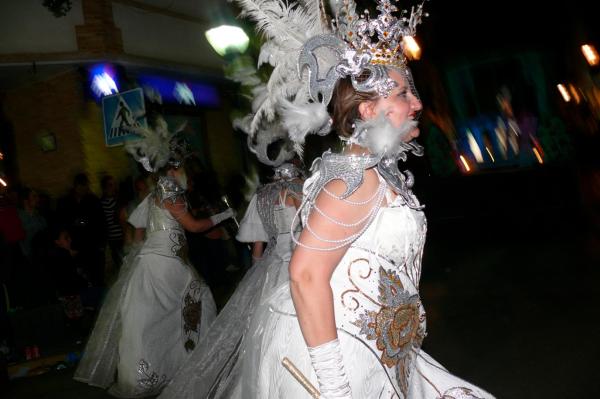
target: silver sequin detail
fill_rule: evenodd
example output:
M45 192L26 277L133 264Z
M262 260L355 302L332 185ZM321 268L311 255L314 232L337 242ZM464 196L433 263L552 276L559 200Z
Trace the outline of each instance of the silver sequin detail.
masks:
M280 193L286 189L295 193L302 193L302 184L295 182L282 180L265 185L261 187L257 190L257 211L269 240L267 247L267 252L276 247L277 237L279 232L275 220L274 208ZM295 225L290 227L294 229Z
M144 391L144 394L158 393L167 382L166 375L159 376L156 372L150 370L150 365L145 359L141 359L138 364L138 373L140 377L137 382L139 387Z
M401 197L409 208L420 210L424 208L424 206L420 204L416 196L413 194L412 189L414 182L414 175L408 170L401 172L398 167L398 158L383 158L379 163L377 167L380 174L391 187L395 193Z
M345 199L355 192L362 183L364 170L374 167L379 162L379 158L374 155L352 155L336 154L329 151L326 151L321 158L316 159L310 170L319 170L319 178L312 186L307 196L310 199L314 200L323 187L331 181L339 179L343 181L346 185L346 189L339 199Z
M339 79L347 76L351 77L351 81L355 89L360 92L374 92L381 96L386 97L397 83L389 77L385 66L370 64L371 56L367 53L360 53L347 47L344 41L333 35L319 35L308 40L302 48L298 62L298 70L301 77L304 70L308 70L308 91L313 101L326 104L330 102L335 85ZM336 65L330 67L325 74L325 78L320 78L319 62L316 51L324 47L330 49L339 61ZM361 81L357 79L367 72L367 79Z
M319 78L319 61L316 54L317 50L324 47L334 52L336 59L342 59L344 56L344 52L346 45L344 41L334 35L318 35L308 40L304 45L301 50L298 61L298 72L301 80L304 69L306 68L308 72L308 86L309 94L313 101L327 104L330 102L335 85L339 78L345 75L345 71L339 70L334 66L329 69L323 78ZM360 68L365 67L361 63ZM358 70L358 66L352 70Z
M443 395L439 399L483 399L475 394L472 389L467 388L463 387L455 387L445 391Z
M158 181L156 186L155 193L156 197L161 205L164 201L169 200L174 204L178 197L185 195L185 190L177 183L175 179L169 176L161 176Z
M361 82L356 79L357 75L351 75L351 81L355 89L360 92L374 92L383 97L387 97L390 93L398 84L393 79L389 78L386 67L379 65L367 65L363 70L368 72L368 78Z
M275 168L274 169L274 173L273 180L291 180L303 176L304 174L303 170L291 163L286 162Z

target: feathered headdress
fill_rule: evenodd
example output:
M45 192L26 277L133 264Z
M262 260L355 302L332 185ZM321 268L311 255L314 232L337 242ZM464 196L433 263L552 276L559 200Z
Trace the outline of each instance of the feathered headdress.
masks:
M188 145L181 133L185 127L185 123L181 125L173 132L169 132L167 123L162 117L158 117L155 122L154 127L146 127L133 128L133 130L140 138L136 140L129 141L125 143L125 149L133 156L136 161L141 163L145 170L149 172L155 172L168 164L178 168L191 153Z
M263 120L261 124L258 132L252 130L252 126L257 110L268 95L266 84L259 78L257 69L253 66L248 64L246 57L239 57L229 66L226 76L230 79L239 83L249 89L250 93L250 100L252 105L250 114L243 117L234 119L233 126L247 134L247 145L251 152L255 154L260 162L269 166L276 167L296 156L291 144L284 126L280 122L280 117L272 121ZM279 141L284 142L275 158L268 157L268 150L270 145Z
M290 138L294 144L294 149L301 155L305 136L312 132L328 133L329 116L324 104L309 104L310 100L308 89L298 75L298 56L306 41L311 37L329 32L329 28L323 20L318 1L305 1L298 3L289 3L283 0L228 0L238 4L242 10L241 16L247 17L255 21L257 31L262 34L265 40L261 48L258 60L258 67L268 63L273 69L266 84L259 85L254 92L252 113L245 118L246 131L252 139L265 133L278 136L281 132Z
M335 19L329 24L323 0L302 0L290 3L284 0L228 0L238 4L242 10L242 15L254 20L265 41L261 48L258 66L267 63L274 67L268 82L257 91L253 103L253 113L245 118L249 136L253 137L269 126L276 124L283 126L300 156L307 134L315 133L323 135L329 133L331 121L327 108L337 81L344 77L350 77L356 90L387 95L396 83L387 76L385 66L391 66L406 71L406 77L415 92L403 53L405 37L414 35L423 15L423 4L411 10L410 15L404 10L399 18L392 14L399 9L394 5L398 0L375 0L379 14L376 18L371 18L368 11L358 15L354 0L329 0ZM359 79L367 73L367 80Z

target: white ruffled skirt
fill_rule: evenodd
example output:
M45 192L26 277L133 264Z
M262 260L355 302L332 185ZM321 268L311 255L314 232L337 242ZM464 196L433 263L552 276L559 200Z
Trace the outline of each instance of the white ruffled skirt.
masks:
M83 357L74 375L76 380L109 390L110 394L119 397L143 397L158 394L190 355L193 349L201 343L211 322L215 319L216 307L210 290L191 268L177 257L165 256L150 252L145 253L143 249L132 253L125 258L119 278L110 289L86 346Z
M247 363L246 356L253 353L251 336L255 333L255 312L272 293L274 289L281 285L287 285L289 280L288 265L291 254L291 244L282 240L273 251L259 260L246 274L210 329L207 336L168 386L164 390L159 398L168 399L229 398L229 389L237 385L240 378L244 373L243 366Z

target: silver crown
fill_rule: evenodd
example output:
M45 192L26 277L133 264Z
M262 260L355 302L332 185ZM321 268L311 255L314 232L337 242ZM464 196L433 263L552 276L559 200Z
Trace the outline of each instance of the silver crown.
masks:
M404 37L415 35L417 25L421 23L422 17L428 15L423 13L423 3L411 9L410 16L406 10L402 11L400 19L391 14L399 9L393 4L398 0L376 0L379 16L373 20L366 9L361 16L357 14L355 0L344 0L337 8L334 22L335 34L326 34L313 37L304 44L299 55L298 67L300 77L307 68L308 93L313 100L328 104L337 80L349 76L354 87L358 92L375 92L385 98L397 84L387 74L386 67L395 67L405 71L407 78L410 78L404 53ZM319 72L320 66L320 57L317 52L321 48L327 48L335 54L338 62L323 74Z
M399 18L392 14L400 10L396 6L397 0L375 0L377 4L376 10L380 12L376 18L371 18L369 11L365 10L359 15L356 11L356 3L352 0L344 0L339 8L335 22L339 36L349 44L351 48L359 54L368 54L370 58L369 63L376 64L401 67L406 65L406 57L404 53L404 37L415 36L417 25L421 23L423 16L428 16L423 11L423 3L411 9L410 13L406 10L402 10Z

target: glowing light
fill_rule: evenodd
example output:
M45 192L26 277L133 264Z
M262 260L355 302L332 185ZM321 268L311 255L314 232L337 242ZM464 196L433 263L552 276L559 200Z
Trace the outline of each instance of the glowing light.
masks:
M470 130L467 130L467 137L470 149L478 163L482 163L483 161L483 156L481 150L474 137Z
M558 84L557 87L565 102L570 102L571 98L567 90L563 84Z
M569 90L572 97L578 105L581 101L581 98L576 87L572 84L569 84Z
M223 56L230 52L237 52L242 53L247 49L249 42L249 38L242 29L236 26L223 25L212 29L205 32L206 38L215 51L220 55Z
M169 78L155 75L138 75L137 80L144 89L145 95L149 101L168 104L173 102L182 103L182 96L189 89L192 93L195 106L207 106L214 107L220 104L219 93L215 86L205 83L189 81L182 83ZM178 83L183 84L188 88L182 87L179 89L176 87ZM192 98L187 94L188 101Z
M173 92L174 97L181 103L188 105L196 105L195 99L192 91L188 85L180 82L176 82Z
M536 149L534 146L533 151L539 163L542 164L544 163L542 158L540 154L537 149L537 147Z
M96 96L100 97L112 94L118 93L119 91L116 83L114 77L115 75L112 69L109 65L100 65L93 68L91 72L92 76L92 80L91 87Z
M4 158L4 154L0 152L0 160L3 160Z
M486 150L490 157L493 163L494 162L495 164L495 160L489 148L486 145L486 148L485 146Z
M0 179L0 184L5 187L7 187L7 183L1 178Z
M466 172L470 172L471 169L470 168L467 161L466 160L463 155L460 155L460 159L464 166L464 168Z
M403 37L404 47L405 51L409 58L416 60L420 59L421 53L421 49L419 45L414 38L415 37L409 36L405 36Z
M594 46L589 44L586 44L581 46L581 50L586 60L590 66L595 66L599 64L600 62L600 58Z

